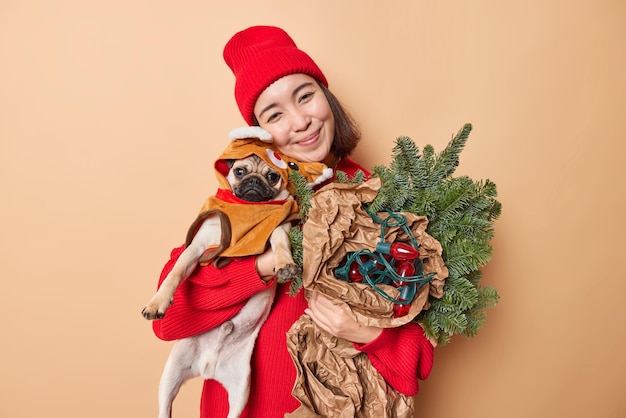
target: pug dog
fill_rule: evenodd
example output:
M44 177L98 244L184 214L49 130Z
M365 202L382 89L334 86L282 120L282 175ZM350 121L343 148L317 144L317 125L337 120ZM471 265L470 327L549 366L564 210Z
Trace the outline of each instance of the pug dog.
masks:
M170 418L173 401L185 380L198 376L219 381L228 391L230 408L228 418L238 418L247 403L249 393L250 361L256 338L261 327L268 315L275 295L276 286L269 286L266 290L255 294L235 316L217 327L202 334L177 341L168 358L160 381L158 394L159 408L159 418ZM188 244L155 294L142 311L142 315L147 319L161 319L172 302L175 289L190 276L199 264L209 262L225 250L231 240L230 232L235 227L222 210L208 210L203 212L189 229ZM225 177L233 194L245 207L245 215L238 218L254 220L253 212L261 207L257 202L294 201L287 188L286 173L280 173L255 153L245 158L223 160L228 167L228 173ZM270 233L269 242L276 259L276 275L279 280L288 280L301 274L302 270L293 260L288 233L292 222L286 221L281 223ZM245 202L256 202L248 207Z
M193 273L201 260L204 265L220 254L228 244L230 237L224 234L225 229L230 230L230 222L223 212L211 211L208 216L200 217L196 224L201 223L195 235L162 283L159 289L141 312L145 319L162 319L173 300L174 293L180 284ZM280 174L255 153L241 160L226 160L230 168L226 177L233 193L239 199L254 203L293 199L286 187ZM274 229L269 238L269 243L274 253L276 265L276 276L279 281L285 281L297 277L303 270L295 263L291 252L289 236L290 222L284 222ZM249 211L254 212L254 206L250 206ZM190 232L196 228L192 225Z
M269 242L275 258L276 278L281 282L301 275L302 269L293 260L288 233L292 222L298 218L299 208L292 195L295 190L288 177L295 169L305 178L309 187L319 186L333 177L333 170L322 163L302 162L280 154L279 150L271 143L271 134L259 127L234 128L229 134L230 144L215 163L219 192L208 198L196 220L189 229L185 248L157 292L141 313L147 319L158 319L164 316L180 283L191 275L199 264L214 263L217 268L222 258L261 254ZM251 366L250 361L257 335L268 315L276 292L276 286L269 286L265 290L254 295L234 317L211 330L199 335L179 340L174 346L166 363L159 386L159 418L170 418L172 403L185 380L198 376L219 381L227 390L230 407L228 418L238 418L248 401Z

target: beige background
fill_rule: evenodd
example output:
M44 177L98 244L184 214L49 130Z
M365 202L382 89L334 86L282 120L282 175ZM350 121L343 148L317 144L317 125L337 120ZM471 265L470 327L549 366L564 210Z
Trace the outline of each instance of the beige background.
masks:
M356 158L367 166L387 163L394 138L403 134L441 149L465 121L475 125L457 173L496 181L504 209L496 227L493 260L485 270L485 283L497 287L502 301L488 313L488 324L475 339L455 338L449 346L437 349L435 368L417 398L417 416L430 418L541 417L621 417L626 413L623 302L626 285L624 270L624 161L626 130L626 4L620 0L522 1L385 1L261 1L232 2L144 0L80 1L0 0L0 183L2 192L0 250L2 268L0 386L0 417L155 417L156 391L161 370L171 344L158 341L138 312L152 292L170 249L181 242L188 225L215 184L211 164L226 141L226 131L243 123L232 98L233 78L221 57L222 46L234 32L251 24L276 24L284 27L321 64L335 92L361 121L365 136ZM178 417L198 416L200 381L186 384L174 408Z

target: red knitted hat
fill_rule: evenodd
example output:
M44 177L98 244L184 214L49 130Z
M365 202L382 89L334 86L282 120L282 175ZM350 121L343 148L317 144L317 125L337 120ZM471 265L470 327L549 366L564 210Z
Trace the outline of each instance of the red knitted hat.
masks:
M227 42L223 53L224 59L236 77L235 90L235 97L242 116L249 125L253 125L253 112L255 103L259 96L270 84L287 75L298 73L307 74L326 86L328 86L325 76L313 60L304 52L298 48L290 36L283 30L277 27L267 26L253 26L237 33Z

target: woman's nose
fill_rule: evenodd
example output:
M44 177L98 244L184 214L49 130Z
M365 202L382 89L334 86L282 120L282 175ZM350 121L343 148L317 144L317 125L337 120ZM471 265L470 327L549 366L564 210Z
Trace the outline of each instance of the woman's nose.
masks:
M295 131L302 131L307 130L311 122L311 118L307 113L303 112L294 112L292 115L292 126Z

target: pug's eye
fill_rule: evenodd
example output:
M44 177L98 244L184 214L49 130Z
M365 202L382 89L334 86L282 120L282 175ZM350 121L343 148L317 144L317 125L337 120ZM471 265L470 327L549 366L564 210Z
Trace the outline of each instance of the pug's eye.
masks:
M280 179L280 175L276 172L271 172L267 173L266 177L270 185L275 185Z
M234 171L233 171L236 178L241 178L245 176L246 174L246 170L245 168L237 167L239 168L235 168Z
M298 171L299 169L298 165L294 162L289 162L288 164L289 168L293 170Z

